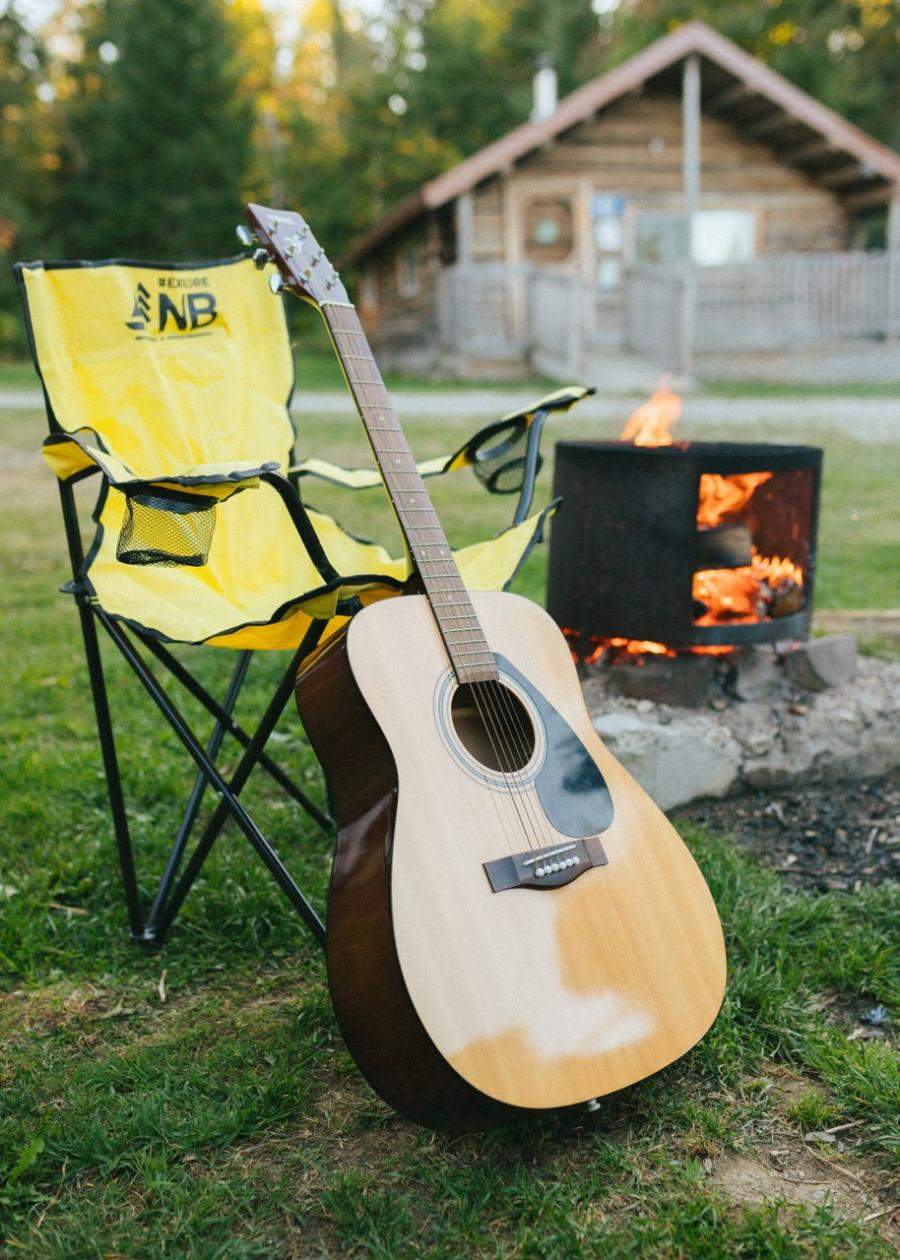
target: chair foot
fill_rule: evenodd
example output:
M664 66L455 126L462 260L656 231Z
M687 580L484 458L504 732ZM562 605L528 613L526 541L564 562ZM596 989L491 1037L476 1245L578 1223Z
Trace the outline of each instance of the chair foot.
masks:
M131 941L141 947L145 952L150 953L160 949L164 943L163 937L159 935L155 927L151 926L145 926L141 932L131 932Z

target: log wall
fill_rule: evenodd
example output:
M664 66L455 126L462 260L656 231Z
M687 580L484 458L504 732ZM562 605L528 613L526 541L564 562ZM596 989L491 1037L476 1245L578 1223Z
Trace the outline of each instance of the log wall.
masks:
M568 261L546 268L548 276L564 273L589 285L597 300L589 305L585 334L593 345L624 343L628 321L624 288L597 292L594 286L595 253L590 201L594 191L621 195L626 199L623 261L632 264L635 218L643 211L683 210L681 104L678 94L647 91L625 98L476 189L471 198L470 256L463 265L501 264L514 269L502 296L503 319L479 299L483 320L467 301L466 339L508 344L513 355L528 341L532 322L526 286L516 275L525 266L524 215L531 199L548 195L572 195L574 246ZM852 220L838 197L779 159L776 151L742 136L732 124L705 112L701 126L700 209L745 209L756 213L756 257L769 254L824 253L847 248ZM385 243L365 264L372 281L359 287L360 296L373 287L376 301L361 305L361 318L383 362L422 371L452 366L440 341L440 330L461 322L452 309L464 298L462 280L441 271L455 264L453 205L426 215ZM419 283L415 295L401 292L401 254L407 246L417 252ZM462 359L452 337L451 356ZM487 358L498 364L502 361L492 352ZM488 270L477 274L487 283Z

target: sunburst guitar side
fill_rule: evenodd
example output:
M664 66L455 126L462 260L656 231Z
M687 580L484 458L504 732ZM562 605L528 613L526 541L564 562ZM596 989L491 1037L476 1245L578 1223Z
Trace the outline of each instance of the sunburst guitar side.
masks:
M644 1079L687 1052L711 1026L722 1001L726 973L723 937L714 903L695 861L667 819L603 745L591 726L565 640L539 607L509 593L473 594L473 603L506 684L515 689L535 732L533 755L513 793L493 774L482 775L446 711L454 683L426 599L415 596L378 602L354 617L349 631L298 680L297 699L305 727L329 775L340 824L328 908L327 962L335 1010L349 1049L374 1088L400 1112L421 1123L439 1125L505 1109L553 1109L591 1100ZM557 822L580 809L576 742L603 776L613 807L612 821L599 834L604 860L561 886L492 888L484 866L517 852L556 855L557 865L571 857L573 837L550 822L536 785L542 776L555 785Z

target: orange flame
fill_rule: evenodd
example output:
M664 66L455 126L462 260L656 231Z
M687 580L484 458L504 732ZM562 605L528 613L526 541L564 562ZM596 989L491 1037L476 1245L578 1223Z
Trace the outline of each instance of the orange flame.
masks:
M710 528L719 524L724 516L740 511L747 503L757 488L773 477L771 472L735 474L726 477L719 474L702 474L700 480L697 516L697 525Z
M630 416L620 437L621 441L629 441L638 446L672 445L671 429L679 419L682 409L682 399L668 387L668 378L664 377L659 386L649 399L635 410Z

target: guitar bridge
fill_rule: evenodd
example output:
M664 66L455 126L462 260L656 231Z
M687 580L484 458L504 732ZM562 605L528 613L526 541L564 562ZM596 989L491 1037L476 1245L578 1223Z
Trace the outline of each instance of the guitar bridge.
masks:
M560 887L572 882L591 868L607 864L608 859L597 836L578 840L565 840L540 850L527 850L518 854L485 862L483 866L493 891L500 892L515 888L527 888L544 889Z

